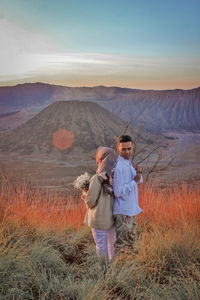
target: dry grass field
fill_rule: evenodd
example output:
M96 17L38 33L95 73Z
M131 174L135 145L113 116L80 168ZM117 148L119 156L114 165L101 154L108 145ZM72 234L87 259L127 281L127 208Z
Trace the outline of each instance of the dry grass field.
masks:
M196 299L200 299L200 188L189 186L185 184L162 189L155 185L142 185L139 190L140 204L144 211L137 217L137 238L134 252L119 256L110 264L101 259L97 258L90 230L83 225L85 210L84 204L79 197L79 193L72 193L65 196L61 193L29 188L26 183L15 186L8 180L2 180L0 200L0 299L88 299Z

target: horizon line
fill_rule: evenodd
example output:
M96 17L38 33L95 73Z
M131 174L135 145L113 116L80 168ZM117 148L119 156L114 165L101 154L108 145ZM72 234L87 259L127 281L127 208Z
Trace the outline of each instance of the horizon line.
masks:
M27 82L11 84L3 85L0 84L0 88L5 87L16 87L22 85L26 85L42 84L47 85L64 87L69 88L95 88L99 87L108 88L116 88L132 90L145 91L171 91L180 90L187 91L196 89L200 88L200 85L196 87L187 89L181 88L174 88L160 89L156 89L134 88L118 86L109 86L103 85L85 86L72 86L60 84L51 83L47 82L37 81L33 81L35 82Z

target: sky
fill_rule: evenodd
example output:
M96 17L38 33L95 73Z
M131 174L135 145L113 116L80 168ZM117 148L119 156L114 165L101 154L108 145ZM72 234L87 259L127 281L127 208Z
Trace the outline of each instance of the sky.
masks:
M68 86L95 86L100 85L147 89L191 89L200 86L200 0L192 0L91 0L0 0L0 85L14 85L27 82L40 82Z

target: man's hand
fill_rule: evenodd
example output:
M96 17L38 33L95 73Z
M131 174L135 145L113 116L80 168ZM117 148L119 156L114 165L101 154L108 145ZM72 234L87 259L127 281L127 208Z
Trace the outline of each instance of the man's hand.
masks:
M141 166L137 165L135 168L137 174L141 174L142 172Z
M134 179L135 182L138 183L140 182L142 171L141 167L138 165L135 167L136 173L136 175Z
M138 174L134 177L134 181L137 183L139 183L140 179L141 179L141 175L139 174Z

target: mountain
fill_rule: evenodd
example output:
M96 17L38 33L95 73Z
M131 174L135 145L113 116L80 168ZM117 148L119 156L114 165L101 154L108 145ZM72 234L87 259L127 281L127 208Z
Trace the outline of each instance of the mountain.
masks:
M90 101L95 102L113 113L117 116L135 126L142 126L143 128L152 132L158 132L176 130L196 131L200 130L200 88L189 90L164 90L162 91L130 89L125 88L100 86L94 87L65 87L41 83L28 83L10 87L0 87L0 105L1 113L11 112L25 108L29 111L38 112L53 102L60 100L71 101L71 100Z
M154 132L171 131L176 130L196 131L200 130L200 88L189 90L150 91L142 91L132 95L127 95L122 99L117 99L109 101L102 100L101 105L105 108L111 111L118 116L136 126L141 126L145 129Z
M22 109L21 111L0 115L0 131L4 131L8 130L13 129L24 123L30 119L36 114L34 113L29 112L25 109Z
M82 153L86 153L88 157L92 150L96 150L98 146L103 145L116 147L116 138L123 133L127 125L127 123L117 117L113 114L97 104L91 102L69 101L59 101L50 105L24 124L15 129L0 135L0 152L13 153L20 155L28 155L48 157L56 159L72 159L73 157L81 159ZM147 134L144 134L142 139L150 142L151 136ZM134 134L132 127L128 127L127 134Z
M141 90L127 89L129 88L109 87L100 86L94 87L67 87L42 83L27 83L23 84L19 84L15 86L10 86L0 87L0 109L1 113L10 112L20 110L24 108L30 111L39 111L53 102L63 100L74 100L89 101L107 99L115 99L116 96L127 94L132 94L136 93Z

